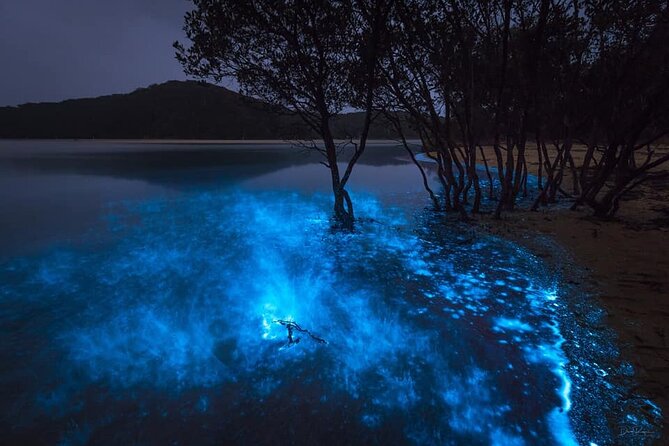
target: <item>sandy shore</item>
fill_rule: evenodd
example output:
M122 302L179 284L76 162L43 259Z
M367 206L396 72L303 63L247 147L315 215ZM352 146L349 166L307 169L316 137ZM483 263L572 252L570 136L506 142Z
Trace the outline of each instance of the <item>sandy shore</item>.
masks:
M502 221L493 220L489 215L478 217L478 223L486 231L527 244L534 234L547 235L567 249L581 266L590 272L588 280L582 285L587 292L598 297L601 305L607 313L606 323L617 331L623 356L635 365L640 393L650 398L662 408L664 420L664 442L669 437L669 182L665 179L662 184L644 184L622 203L618 217L612 221L593 220L588 209L573 211L553 207L535 212L520 210L505 214ZM530 169L537 169L536 157L531 153L528 158ZM551 257L551 252L537 252L540 256ZM565 185L569 191L570 179L565 179Z

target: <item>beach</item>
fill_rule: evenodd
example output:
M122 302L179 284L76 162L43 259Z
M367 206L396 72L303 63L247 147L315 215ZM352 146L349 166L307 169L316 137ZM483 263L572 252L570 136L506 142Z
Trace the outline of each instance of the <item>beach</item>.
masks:
M654 401L661 407L665 421L664 438L669 434L666 421L669 409L669 183L666 179L643 184L622 201L619 212L613 220L605 221L591 217L593 212L586 207L573 211L563 206L550 206L533 212L521 207L514 211L504 213L501 220L494 220L491 214L477 217L477 224L487 232L512 239L530 248L538 255L550 260L554 254L535 242L537 236L548 236L567 250L586 273L584 282L577 284L587 293L596 297L607 313L605 323L614 329L618 337L623 357L634 365L639 383L638 392ZM536 175L537 159L535 149L527 152L528 167ZM574 151L575 163L580 163L585 148L577 146ZM571 179L568 175L563 182L566 191L571 191ZM561 259L552 259L559 264ZM573 278L577 283L582 278Z

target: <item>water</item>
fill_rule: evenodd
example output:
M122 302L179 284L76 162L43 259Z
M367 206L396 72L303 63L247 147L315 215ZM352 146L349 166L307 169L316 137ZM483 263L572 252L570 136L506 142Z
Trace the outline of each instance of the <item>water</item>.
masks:
M536 256L503 239L490 237L430 212L417 172L392 145L372 146L352 175L351 193L360 221L354 234L331 231L327 172L316 157L285 146L177 146L94 143L4 142L0 148L1 189L0 356L1 426L8 444L453 444L474 445L607 444L619 441L621 418L646 433L627 434L624 444L645 444L656 436L659 410L646 400L621 405L634 370L620 358L607 330L593 331L602 311L580 299L579 314L589 315L589 321L574 320L569 306L575 292ZM281 321L293 321L327 344L298 331L299 343L291 343Z

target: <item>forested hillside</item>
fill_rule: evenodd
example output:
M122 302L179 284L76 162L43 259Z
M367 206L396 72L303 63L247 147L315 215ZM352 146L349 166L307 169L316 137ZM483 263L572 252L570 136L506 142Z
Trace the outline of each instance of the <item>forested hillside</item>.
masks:
M140 89L128 94L119 94L94 98L69 100L57 103L29 103L18 107L0 107L0 138L81 138L120 139L285 139L310 138L314 136L298 117L272 109L269 105L219 86L195 81L172 81ZM336 118L336 137L343 138L357 134L358 128L362 126L362 116L357 113L350 113ZM385 125L379 123L372 128L372 138L393 138L394 136Z

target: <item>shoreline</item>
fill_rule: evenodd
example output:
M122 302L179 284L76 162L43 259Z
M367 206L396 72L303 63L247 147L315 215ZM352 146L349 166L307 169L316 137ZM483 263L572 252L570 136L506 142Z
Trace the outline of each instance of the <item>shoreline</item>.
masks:
M518 243L567 274L576 271L575 277L566 277L568 286L578 289L585 294L586 299L593 299L605 313L601 323L613 330L617 338L615 342L622 358L632 363L637 387L632 390L656 403L662 411L662 439L655 444L669 440L669 178L644 183L622 200L618 214L611 221L592 218L592 211L585 206L573 211L560 204L541 207L535 212L519 207L514 211L502 213L502 220L495 220L491 214L472 216L478 228L490 234L506 238ZM536 175L539 165L536 150L531 150L526 153L529 173ZM559 254L536 242L546 237L567 253L567 258L560 258ZM574 146L572 154L579 165L585 152L583 146ZM571 178L568 174L564 181L567 190L571 190ZM665 164L654 171L669 171L669 165ZM669 147L658 147L658 152L667 153ZM486 148L487 156L492 154L490 148Z
M594 299L606 313L603 323L614 331L617 337L616 344L623 357L634 365L638 388L634 390L654 401L663 411L663 438L669 439L669 180L643 184L621 203L619 214L614 220L604 221L591 218L589 210L585 207L578 211L571 211L557 204L534 212L523 209L503 213L502 220L494 220L490 214L471 215L477 227L488 233L512 240L559 268L568 267L571 258L582 273L576 274L570 285L584 292L587 299ZM296 141L272 140L104 140L93 139L11 140L3 139L0 143L47 141L57 143L75 142L108 144L177 145L243 145L260 144L290 146ZM565 259L558 256L559 251L543 248L533 241L546 236L570 254ZM530 173L536 174L537 161L536 154L533 150L526 153ZM392 140L370 140L370 144L398 144ZM576 160L580 160L583 151L576 146L573 153ZM569 189L570 178L565 178L565 187Z
M490 214L477 217L475 223L483 232L509 239L525 247L566 274L567 283L586 294L586 299L594 298L605 313L602 322L617 335L616 343L622 358L632 363L635 370L636 392L651 400L661 408L663 424L661 430L663 439L669 438L669 276L669 228L665 226L641 226L628 216L620 220L603 222L590 218L588 212L553 208L536 212L520 210L504 214L502 220L494 220ZM559 253L536 241L546 236L569 254L567 260L559 258ZM574 267L581 270L582 274L570 275ZM572 258L576 265L568 264Z

